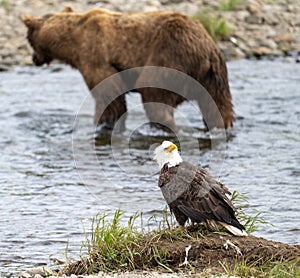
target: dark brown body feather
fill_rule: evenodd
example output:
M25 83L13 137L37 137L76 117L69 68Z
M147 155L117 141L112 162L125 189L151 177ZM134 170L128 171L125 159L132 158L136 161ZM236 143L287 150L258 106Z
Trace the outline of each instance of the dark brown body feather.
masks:
M235 217L235 209L232 203L226 194L231 194L227 187L217 181L204 169L200 167L197 167L187 162L183 162L176 166L169 168L166 163L161 170L158 184L162 191L163 195L176 219L182 227L188 219L194 222L200 223L206 220L214 220L228 224L242 230L245 229Z

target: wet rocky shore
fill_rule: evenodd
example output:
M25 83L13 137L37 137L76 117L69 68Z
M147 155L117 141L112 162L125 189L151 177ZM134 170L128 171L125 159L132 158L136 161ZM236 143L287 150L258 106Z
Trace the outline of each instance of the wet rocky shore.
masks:
M270 57L286 55L294 55L299 62L300 42L300 5L298 0L241 0L239 4L232 7L228 4L230 0L215 0L211 1L203 0L143 0L139 1L131 0L127 1L121 0L108 0L64 1L58 0L54 1L46 0L18 0L14 1L0 0L0 22L1 26L0 33L0 70L6 70L15 65L32 64L31 57L32 50L26 40L26 30L19 18L20 14L28 14L41 15L52 12L58 12L66 5L71 5L79 12L83 12L97 6L120 12L139 11L168 10L178 11L192 16L202 11L212 14L215 18L222 17L232 32L228 37L217 42L227 59L256 58L264 56Z

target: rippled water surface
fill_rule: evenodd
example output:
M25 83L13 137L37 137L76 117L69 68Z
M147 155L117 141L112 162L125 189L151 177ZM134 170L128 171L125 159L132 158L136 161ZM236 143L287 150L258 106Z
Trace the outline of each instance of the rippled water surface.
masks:
M81 242L84 238L83 224L89 227L89 221L96 213L106 211L111 214L117 207L123 209L128 215L140 209L149 217L154 210L164 208L165 202L157 185L157 167L151 159L153 144L161 141L160 137L147 137L157 132L139 124L146 121L139 95L131 93L126 98L130 104L126 131L122 136L114 135L112 149L108 139L94 140L93 113L93 102L80 74L71 68L54 65L48 68L17 67L9 72L0 73L0 150L0 274L7 275L41 264L50 263L53 258L63 259L67 243L71 257L79 254ZM262 226L255 235L292 244L300 243L300 168L300 65L291 60L272 61L237 61L228 63L232 91L237 119L234 130L229 134L227 142L218 139L218 135L207 133L197 127L203 127L199 113L193 103L182 105L176 113L176 121L180 128L179 135L184 159L210 167L212 172L231 189L247 194L251 208L265 212L265 219L275 226Z

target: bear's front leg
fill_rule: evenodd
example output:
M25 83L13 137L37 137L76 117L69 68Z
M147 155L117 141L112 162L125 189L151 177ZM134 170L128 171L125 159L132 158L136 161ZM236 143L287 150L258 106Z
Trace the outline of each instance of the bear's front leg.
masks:
M100 67L94 68L92 76L89 70L86 72L82 70L83 75L86 82L95 100L95 111L94 122L97 126L97 133L102 135L103 134L111 134L112 131L117 132L121 132L125 130L125 126L126 114L127 110L125 98L125 94L127 91L127 87L124 83L121 77L116 70L112 67Z
M103 110L103 99L96 99L95 116L94 121L97 126L97 133L111 133L114 129L114 132L123 132L125 129L125 123L127 110L125 98L125 93L114 100Z

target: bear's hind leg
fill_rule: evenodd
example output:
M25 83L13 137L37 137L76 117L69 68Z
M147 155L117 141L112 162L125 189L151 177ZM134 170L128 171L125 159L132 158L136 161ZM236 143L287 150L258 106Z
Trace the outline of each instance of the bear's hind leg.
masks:
M149 88L138 89L142 95L142 99L145 111L151 125L152 126L157 127L164 130L168 132L177 132L178 130L175 124L174 119L174 107L171 105L166 103L158 102L155 96L159 95L161 93L159 89Z
M202 95L201 100L198 100L198 104L202 114L204 124L207 130L209 130L213 128L221 128L230 129L232 126L233 117L232 114L232 107L226 108L225 109L221 102L221 104L217 105L211 96L206 95Z

